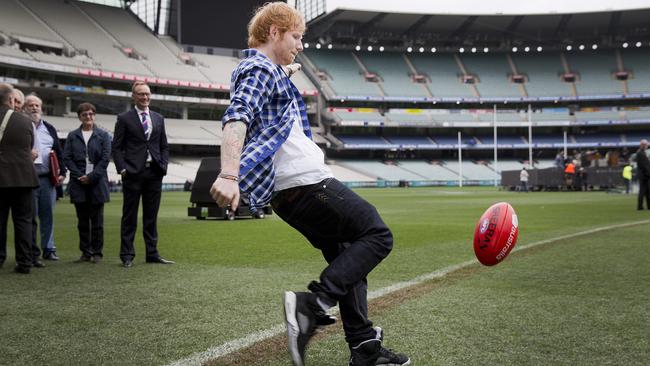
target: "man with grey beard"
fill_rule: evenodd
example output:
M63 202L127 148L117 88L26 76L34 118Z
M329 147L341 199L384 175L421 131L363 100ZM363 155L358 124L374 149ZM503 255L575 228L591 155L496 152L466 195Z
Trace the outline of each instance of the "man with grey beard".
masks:
M60 164L60 170L58 174L57 185L62 183L66 175L66 169L63 163L62 151L56 130L52 125L43 120L42 101L38 96L31 94L26 97L24 110L30 118L34 127L34 147L37 151L38 155L34 161L34 166L38 175L39 187L33 193L34 210L32 230L33 241L32 246L35 267L41 267L45 266L38 259L42 252L43 260L58 260L53 232L54 225L53 214L56 198L56 187L50 179L51 169L49 156L51 151L55 152ZM37 229L40 224L41 249L37 244Z

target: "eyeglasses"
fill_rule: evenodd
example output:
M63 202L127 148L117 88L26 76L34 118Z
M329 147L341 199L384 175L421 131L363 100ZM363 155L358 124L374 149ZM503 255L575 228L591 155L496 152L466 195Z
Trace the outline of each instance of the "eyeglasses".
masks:
M135 95L140 96L150 96L151 94L152 93L140 92L139 93L135 93Z
M91 112L84 112L86 113L82 113L81 112L80 117L84 117L85 118L94 116L97 113Z

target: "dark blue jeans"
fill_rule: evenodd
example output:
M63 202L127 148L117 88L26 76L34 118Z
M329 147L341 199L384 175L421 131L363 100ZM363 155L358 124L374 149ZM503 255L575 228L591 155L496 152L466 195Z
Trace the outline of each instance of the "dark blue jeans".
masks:
M393 241L392 234L373 206L334 178L329 178L317 184L287 189L276 193L271 203L274 210L280 217L306 237L315 248L320 249L328 265L321 273L319 282L312 282L308 288L313 292L338 302L347 342L354 345L361 341L376 337L367 313L367 275L391 252Z

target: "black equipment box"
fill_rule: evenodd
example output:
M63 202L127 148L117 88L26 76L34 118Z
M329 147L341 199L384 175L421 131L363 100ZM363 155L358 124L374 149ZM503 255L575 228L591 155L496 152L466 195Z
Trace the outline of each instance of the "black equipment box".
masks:
M217 176L220 169L220 158L206 158L202 159L192 187L190 199L192 206L188 208L188 216L203 220L207 218L221 218L231 220L242 217L264 218L267 215L272 214L272 210L270 206L266 206L254 214L250 210L248 197L245 193L240 196L239 206L236 211L219 207L210 195L209 191Z

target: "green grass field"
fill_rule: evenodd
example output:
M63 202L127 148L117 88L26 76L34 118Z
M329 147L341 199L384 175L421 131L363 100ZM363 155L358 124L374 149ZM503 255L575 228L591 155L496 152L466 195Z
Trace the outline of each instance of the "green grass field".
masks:
M559 365L645 365L650 357L648 330L650 326L650 252L648 243L650 211L635 211L635 197L596 192L510 193L488 188L420 188L416 189L369 189L357 191L375 205L395 234L394 252L368 277L371 291L473 259L471 240L476 220L487 207L497 201L509 201L518 213L521 228L517 247L605 226L642 221L648 222L552 242L514 253L497 267L472 266L371 302L371 318L386 330L386 346L410 354L414 365ZM318 252L274 214L263 220L201 221L185 216L190 194L165 192L159 217L160 253L178 264L171 266L144 264L144 246L138 229L135 266L130 269L121 268L118 256L121 195L114 195L105 212L105 261L98 265L72 262L79 257L74 209L66 200L57 205L55 239L61 259L27 276L12 273L13 257L9 258L0 272L0 365L164 365L282 323L281 296L284 290L303 290L325 265ZM309 365L347 365L348 352L340 330L333 329L314 341L308 353ZM238 361L212 360L212 364L291 365L284 350L272 347L257 351L254 358ZM13 237L9 236L9 253L13 255Z

